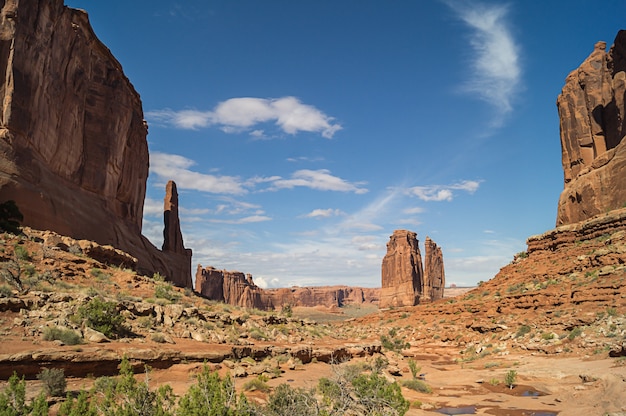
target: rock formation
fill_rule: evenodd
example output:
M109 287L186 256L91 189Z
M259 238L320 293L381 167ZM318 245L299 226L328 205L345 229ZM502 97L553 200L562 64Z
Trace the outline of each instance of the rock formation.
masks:
M557 225L575 223L623 206L626 202L626 141L622 140L626 132L625 96L626 92L626 31L620 31L607 54L605 42L598 42L590 56L582 63L580 67L569 74L557 102L560 120L560 130L564 176L564 188L559 201L557 220Z
M199 264L197 271L195 288L196 292L209 299L223 302L237 306L267 310L280 308L285 305L307 307L315 307L320 306L330 308L336 308L351 304L364 304L369 303L374 304L378 302L379 288L368 288L341 286L298 287L275 289L263 289L256 286L251 275L235 271L218 270L211 266L204 268Z
M395 230L387 245L387 252L383 259L382 266L382 285L379 304L380 308L411 306L418 304L424 281L423 266L416 233L405 230Z
M229 304L248 308L269 309L273 308L266 296L264 296L262 289L255 285L250 274L244 275L244 273L233 271L219 270L209 266L203 269L201 265L198 265L195 282L195 288L196 292L209 299L224 302Z
M425 262L423 266L416 233L405 230L395 230L387 245L387 251L382 263L382 286L379 304L380 308L407 306L414 306L421 302L440 300L444 295L445 277L442 250L427 236L425 242Z
M443 298L445 283L445 275L442 251L440 247L427 236L425 240L424 276L424 285L422 289L422 295L424 300L437 300Z
M162 251L170 256L179 258L179 261L174 261L171 265L171 273L176 276L187 276L191 279L191 264L192 250L184 247L179 217L178 206L178 195L176 185L173 181L169 181L166 186L166 194L164 200L164 241L162 247ZM191 282L185 282L184 286L191 287Z
M139 95L124 74L120 64L94 34L85 12L64 7L62 0L0 0L0 95L2 108L0 114L0 201L14 199L24 217L23 224L42 230L51 230L63 235L110 245L125 251L138 259L138 269L143 273L160 272L179 285L191 287L191 275L181 275L182 271L192 267L181 264L189 261L189 252L160 251L141 235L142 219L149 160L146 136L147 130Z

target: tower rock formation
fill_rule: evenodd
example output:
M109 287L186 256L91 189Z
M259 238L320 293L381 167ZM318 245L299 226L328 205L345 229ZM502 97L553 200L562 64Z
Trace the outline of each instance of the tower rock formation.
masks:
M382 263L382 286L379 304L380 308L407 306L413 306L425 301L432 301L443 298L445 282L445 278L442 251L428 236L425 241L425 262L423 266L416 233L405 230L395 230L387 245L387 251Z
M120 64L94 34L85 12L65 7L62 0L0 0L0 200L15 200L24 217L23 224L37 229L51 230L63 235L113 245L137 258L139 271L143 273L160 272L180 286L191 286L191 275L181 275L184 263L190 261L188 252L160 251L141 235L143 211L149 160L146 136L147 130L139 95L124 74Z
M422 288L422 292L424 300L437 300L443 298L445 283L445 275L442 251L440 247L427 236L425 240L424 276L424 287Z
M416 233L405 230L395 230L387 245L387 252L382 261L382 285L379 304L380 308L411 306L418 304L424 281L423 266Z
M560 120L560 130L564 176L564 189L561 194L558 207L557 225L576 223L601 213L624 206L626 198L626 142L623 138L626 133L626 114L624 101L626 94L626 31L622 30L617 35L613 45L607 54L605 42L598 42L590 55L579 67L568 75L565 85L557 100L557 104Z

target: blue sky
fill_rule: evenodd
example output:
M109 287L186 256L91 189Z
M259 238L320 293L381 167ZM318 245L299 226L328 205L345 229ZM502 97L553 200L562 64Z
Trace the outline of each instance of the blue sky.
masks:
M491 278L519 252L525 250L526 237L554 228L558 198L563 185L556 99L569 72L576 68L602 39L610 46L618 30L624 27L625 1L486 1L252 0L120 1L66 0L67 5L87 10L96 34L112 51L141 96L149 130L150 168L143 231L159 248L162 242L162 210L165 183L171 178L178 184L184 245L194 250L193 264L251 273L259 286L274 287L341 284L380 287L380 270L388 239L396 228L416 231L421 244L428 235L443 249L447 283L469 286Z

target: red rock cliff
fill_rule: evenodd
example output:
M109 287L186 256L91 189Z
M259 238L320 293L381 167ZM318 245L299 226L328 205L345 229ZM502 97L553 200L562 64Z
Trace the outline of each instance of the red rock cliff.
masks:
M560 122L560 129L564 178L564 189L560 197L558 208L557 225L570 224L585 220L594 216L624 206L626 201L626 142L622 139L626 133L625 95L626 91L626 31L620 31L607 54L605 42L598 42L590 56L575 70L568 75L565 85L557 100Z
M142 219L148 169L147 127L144 121L140 97L124 74L120 64L94 34L85 12L64 7L62 0L0 0L0 95L2 108L0 114L0 200L14 199L24 216L23 224L39 229L46 229L75 238L92 240L102 244L110 244L137 257L139 270L145 273L159 271L180 286L191 286L191 275L180 275L181 263L190 260L186 254L160 251L141 235Z
M406 306L413 306L418 304L424 280L423 266L416 233L405 230L395 230L387 245L387 252L382 261L382 285L380 296L379 307L384 308Z
M423 300L437 300L443 298L444 294L445 280L445 275L442 250L439 246L427 236L425 240L424 276L424 287L422 288Z

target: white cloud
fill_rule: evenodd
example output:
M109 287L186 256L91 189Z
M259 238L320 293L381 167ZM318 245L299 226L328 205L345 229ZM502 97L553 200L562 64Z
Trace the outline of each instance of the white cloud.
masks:
M232 220L224 219L212 219L208 221L214 223L233 224L246 224L270 221L272 220L272 218L264 215L253 215L241 218Z
M279 278L266 278L262 276L256 277L253 276L253 280L255 284L261 288L265 289L270 288L279 288L281 287Z
M193 160L178 155L155 152L150 153L150 171L158 176L161 180L173 180L176 182L178 189L187 189L220 194L243 194L248 193L239 177L225 176L218 176L196 172L189 169L196 164Z
M509 9L508 5L499 4L493 5L488 5L477 2L464 2L453 0L445 1L474 32L470 39L470 44L475 54L472 59L471 66L473 70L471 77L465 86L467 93L476 94L483 100L491 104L502 113L509 113L512 109L511 99L518 90L521 76L521 69L519 59L519 47L516 43L506 20Z
M450 185L439 185L417 186L409 188L405 191L410 195L416 196L424 201L452 201L454 197L454 191L464 191L473 194L480 186L480 181L472 181L466 180L461 182Z
M144 203L144 207L143 212L144 216L163 216L164 208L164 202L160 201L150 198L146 197Z
M334 121L334 118L327 115L313 106L305 104L295 97L289 96L275 99L268 99L248 97L234 98L221 102L212 111L184 110L176 111L169 109L158 110L146 112L146 117L157 124L168 125L183 129L198 129L216 125L227 133L235 133L247 131L259 124L273 121L283 132L294 135L301 131L319 133L324 137L330 139L342 126ZM254 129L250 132L255 138L266 138L265 132L260 129Z
M304 217L311 218L329 218L329 217L342 215L344 213L340 210L338 209L334 209L328 208L330 209L316 209L309 213L305 215L304 216Z
M351 183L338 177L331 175L329 170L324 169L316 170L305 170L299 170L293 173L290 179L277 179L273 181L270 190L287 189L291 189L295 187L306 187L319 190L328 191L353 192L357 194L363 194L369 191L365 188L361 188L362 182Z
M411 215L424 213L424 208L420 207L414 207L410 208L407 208L403 209L403 213Z

